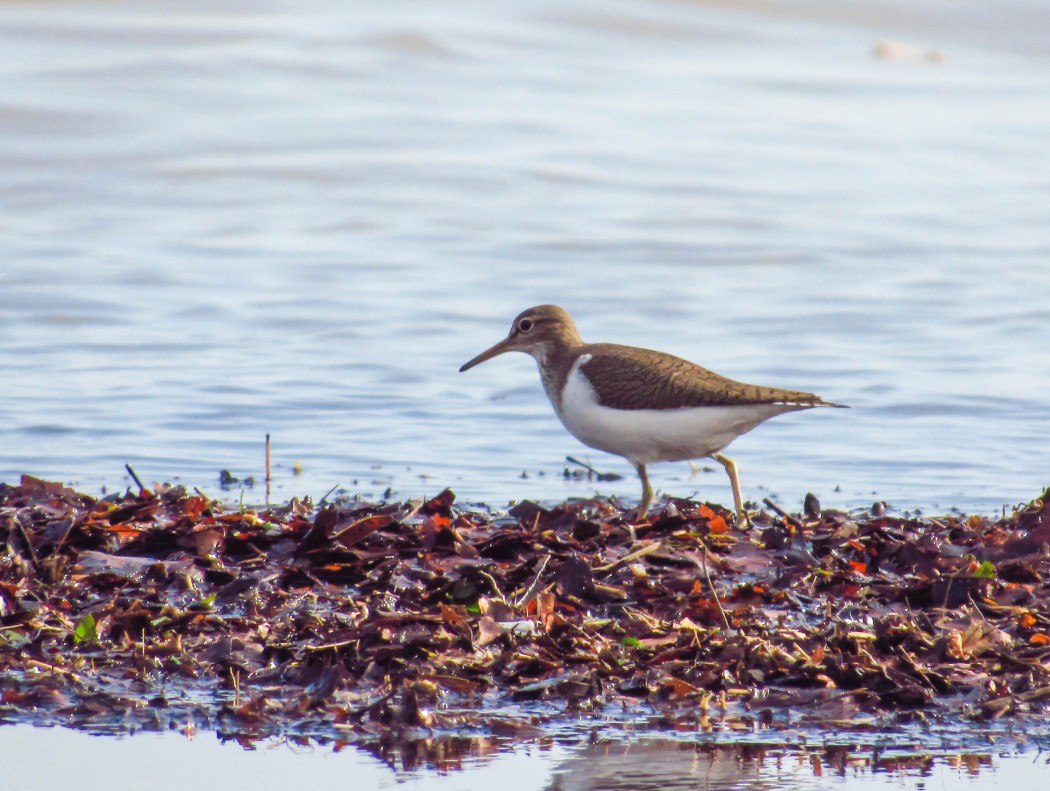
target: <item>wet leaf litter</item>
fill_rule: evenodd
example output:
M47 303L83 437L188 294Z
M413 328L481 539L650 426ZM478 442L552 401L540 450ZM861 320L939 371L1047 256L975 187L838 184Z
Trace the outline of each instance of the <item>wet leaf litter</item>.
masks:
M613 716L676 731L805 726L865 730L934 721L980 722L1041 716L1050 702L1050 492L996 520L980 516L909 517L878 509L855 513L825 510L811 497L800 514L789 514L769 502L746 533L735 529L730 511L699 501L668 499L630 534L624 511L604 499L572 502L550 509L525 501L502 513L461 510L448 490L429 500L373 504L349 501L323 507L297 500L270 509L229 506L177 486L159 485L101 499L25 475L18 486L0 484L0 718L6 722L56 723L109 732L137 729L212 729L236 739L303 732L335 740L416 738L419 733L486 733L525 738L566 719L600 723Z

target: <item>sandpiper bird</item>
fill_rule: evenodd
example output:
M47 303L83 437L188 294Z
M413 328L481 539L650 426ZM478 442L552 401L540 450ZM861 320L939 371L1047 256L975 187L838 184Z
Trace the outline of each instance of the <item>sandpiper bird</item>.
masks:
M757 386L734 381L681 358L661 352L609 343L584 344L569 313L556 305L541 305L522 312L514 321L508 336L461 366L461 373L508 350L529 353L537 362L546 394L563 425L583 444L626 458L637 470L643 489L637 519L645 517L654 497L645 465L661 461L680 461L710 456L724 466L731 482L738 523L746 521L735 462L718 453L738 437L778 414L816 407L841 407L810 393Z

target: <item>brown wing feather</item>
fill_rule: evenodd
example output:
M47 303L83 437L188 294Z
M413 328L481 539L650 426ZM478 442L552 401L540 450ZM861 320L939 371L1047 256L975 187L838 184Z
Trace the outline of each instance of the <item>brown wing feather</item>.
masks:
M593 356L580 367L596 390L600 403L608 407L627 410L651 408L653 400L657 399L668 408L775 403L790 403L811 406L833 405L811 393L751 385L733 380L678 357L660 352L612 344L593 344L585 351Z

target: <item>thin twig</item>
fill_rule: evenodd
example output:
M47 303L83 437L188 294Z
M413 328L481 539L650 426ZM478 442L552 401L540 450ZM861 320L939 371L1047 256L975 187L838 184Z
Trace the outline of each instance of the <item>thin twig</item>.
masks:
M305 650L309 652L318 652L330 650L335 650L349 646L359 641L359 638L356 638L348 640L320 645L309 645L305 646Z
M582 467L590 473L595 475L599 474L597 470L591 465L577 459L572 456L566 456L566 460L571 463L576 465Z
M903 646L898 646L896 650L899 655L903 657L908 664L922 679L926 684L929 689L935 690L938 688L934 681L922 668L919 664L918 659L907 651Z
M786 522L797 529L801 529L803 526L799 521L782 509L770 499L768 497L763 499L763 503L777 514Z
M34 547L27 533L23 524L18 520L13 520L16 527L29 554L29 558L32 565L38 574L41 574L41 568L39 564L39 559Z
M612 481L619 480L623 477L618 473L604 472L600 472L590 465L571 456L566 456L566 461L584 468L588 473L599 481Z
M550 554L543 557L539 568L537 571L533 581L519 600L515 606L519 608L523 607L529 603L537 594L540 587L542 574L546 567L550 558Z
M707 568L707 560L708 550L705 542L701 539L700 543L702 550L702 570L714 601L719 611L728 633L734 631L724 610Z
M128 472L141 491L146 489L145 485L141 481L134 470L128 462L125 467Z
M377 709L392 699L396 694L396 690L391 690L376 701L356 709L351 709L346 712L346 716L357 719Z
M320 500L318 504L320 505L324 505L331 494L336 491L341 484L338 483L332 487Z
M507 604L506 598L500 589L495 579L486 571L482 569L478 569L478 574L487 580L490 586L496 595L498 601L503 604Z
M271 441L270 434L266 432L265 439L265 502L268 507L270 503L271 487L272 474L271 473Z
M641 548L622 557L610 563L592 569L593 573L601 573L609 571L659 550L662 546L661 541L651 541L642 546Z
M32 659L29 659L25 662L28 667L33 667L62 675L72 679L78 682L82 680L80 675L70 670L40 661Z

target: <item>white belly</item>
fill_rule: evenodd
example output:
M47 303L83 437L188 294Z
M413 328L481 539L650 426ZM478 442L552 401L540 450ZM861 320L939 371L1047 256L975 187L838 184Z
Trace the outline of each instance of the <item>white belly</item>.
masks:
M624 457L633 463L646 464L661 461L679 461L709 456L723 449L735 439L771 417L808 407L791 404L767 404L695 407L666 410L619 410L599 405L595 391L584 376L574 367L568 378L562 394L560 410L555 403L555 409L563 424L575 437L588 446Z

